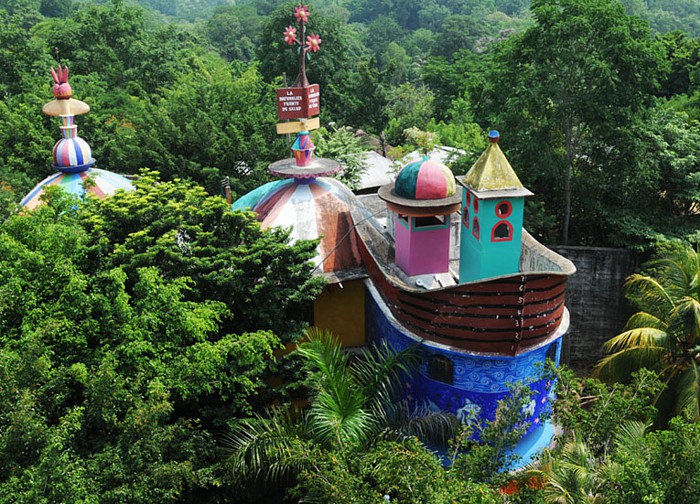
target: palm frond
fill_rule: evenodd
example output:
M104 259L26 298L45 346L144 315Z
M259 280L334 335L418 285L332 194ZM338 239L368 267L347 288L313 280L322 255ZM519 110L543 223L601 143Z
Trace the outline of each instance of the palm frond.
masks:
M623 330L625 331L642 328L651 328L666 331L667 329L667 323L663 320L652 314L642 311L634 314L629 318Z
M406 377L411 375L418 365L421 357L418 345L412 345L400 351L394 350L383 340L379 345L373 345L360 357L351 363L351 371L357 383L365 390L368 397L389 401L395 400L402 388Z
M423 405L411 407L407 400L384 404L376 403L373 412L375 416L382 419L381 423L384 427L381 435L385 438L399 441L409 438L415 437L424 442L446 444L448 440L454 438L460 431L460 422L453 413L431 411L427 406Z
M690 413L695 422L700 418L700 371L698 368L697 363L693 360L687 368L682 373L679 378L676 390L676 404L677 412L686 411Z
M646 424L642 422L629 420L622 423L615 435L615 445L617 450L633 455L638 454L643 447L643 439L650 424Z
M585 443L575 440L569 440L562 448L558 455L552 452L545 451L540 459L539 469L532 465L525 471L525 476L529 478L534 477L546 482L542 492L546 502L555 503L568 503L577 504L590 501L598 489L599 483L596 464Z
M629 377L631 373L645 367L649 369L657 369L667 354L667 350L663 347L657 346L649 346L645 347L636 346L626 348L605 357L596 364L593 371L594 376L605 378L610 378L616 380L623 380Z
M370 434L375 431L375 421L365 407L365 396L358 390L343 389L340 393L336 387L335 393L331 394L327 391L320 391L315 397L309 411L310 428L314 438L323 444L337 447L350 443L362 445Z
M684 247L681 249L675 250L666 257L648 262L647 265L652 268L658 270L658 276L663 279L664 284L667 291L673 298L678 298L689 295L697 288L698 274L700 271L700 265L697 251L689 247Z
M288 412L277 409L270 411L268 418L257 415L253 418L245 419L231 432L223 437L222 443L224 451L227 455L224 463L234 481L243 482L263 477L266 481L277 482L300 470L298 454L303 451L306 440L306 423L303 418L292 419Z
M644 311L649 313L663 320L675 305L674 300L660 282L654 278L647 276L638 274L634 274L627 278L625 285L628 299Z
M606 352L618 352L625 349L634 347L643 348L660 348L669 349L668 333L663 330L651 327L640 327L638 328L625 331L615 336L604 343L603 347Z
M328 386L333 387L337 384L346 382L347 375L346 370L348 363L348 359L338 339L334 337L330 331L322 330L315 327L312 327L307 330L307 336L308 340L300 344L297 348L296 352L306 360L310 369L320 373L320 379L324 381L324 387Z
M687 296L681 298L674 309L671 314L672 318L669 324L669 330L680 336L687 344L698 344L700 337L700 300Z

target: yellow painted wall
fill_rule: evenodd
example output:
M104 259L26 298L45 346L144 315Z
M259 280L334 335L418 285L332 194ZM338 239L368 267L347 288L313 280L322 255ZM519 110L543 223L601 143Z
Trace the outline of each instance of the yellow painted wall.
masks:
M329 330L340 339L344 347L362 346L365 342L365 326L364 285L361 279L342 283L343 289L338 284L326 286L323 291L314 302L314 325L319 328Z

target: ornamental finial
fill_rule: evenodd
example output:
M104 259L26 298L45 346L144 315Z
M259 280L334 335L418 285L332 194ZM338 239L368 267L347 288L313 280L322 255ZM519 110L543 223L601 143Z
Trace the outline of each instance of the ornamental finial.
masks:
M72 90L68 82L69 70L67 66L62 68L60 63L55 71L53 67L51 69L51 73L54 82L53 89L53 93L56 98L60 100L69 99L72 97Z
M72 89L68 82L69 70L67 66L63 66L59 63L56 69L52 67L50 70L53 82L53 94L56 99L46 104L42 109L45 114L58 117L79 115L87 113L90 109L86 103L72 98Z
M498 142L500 138L500 134L497 130L493 129L495 130L490 130L488 134L489 141L492 143L498 143Z
M299 45L299 73L297 78L292 87L307 87L309 84L305 71L305 62L309 52L319 52L322 40L320 36L316 34L306 35L306 23L308 22L310 15L308 6L300 4L294 8L294 17L299 25L298 29L291 25L287 26L283 34L285 42L290 45Z

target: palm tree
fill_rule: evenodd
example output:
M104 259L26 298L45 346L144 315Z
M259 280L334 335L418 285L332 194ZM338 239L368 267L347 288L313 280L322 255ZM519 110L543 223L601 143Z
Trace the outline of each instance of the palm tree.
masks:
M299 345L297 352L303 357L309 373L312 389L308 407L297 412L277 407L269 411L266 415L244 420L226 439L228 455L226 465L238 484L253 480L279 482L309 467L314 449L343 451L347 449L365 448L380 439L399 440L414 437L444 442L458 431L459 423L453 415L429 412L426 408L410 408L407 400L402 398L402 387L407 377L417 366L420 356L415 346L396 353L385 344L368 348L363 354L351 360L331 333L311 328L307 333L308 341Z
M696 421L700 417L700 244L698 250L687 247L675 249L662 258L649 262L648 266L652 269L654 276L635 274L628 278L626 285L628 299L641 310L630 317L623 332L605 342L604 347L610 354L598 362L594 371L597 375L618 380L629 378L631 373L642 368L646 368L657 371L667 387L657 398L656 404L662 418L670 413L677 414L684 411Z
M622 468L619 463L613 461L612 454L608 454L602 459L596 459L587 444L573 437L566 442L558 452L545 451L537 462L524 471L522 479L526 485L542 484L542 495L546 504L603 504L605 487L617 480ZM624 452L637 457L642 447L647 426L640 422L631 421L623 423L615 436L614 452Z

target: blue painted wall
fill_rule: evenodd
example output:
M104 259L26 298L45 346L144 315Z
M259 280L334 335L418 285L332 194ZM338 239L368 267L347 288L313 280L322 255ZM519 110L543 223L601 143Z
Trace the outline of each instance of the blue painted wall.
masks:
M518 383L528 385L532 392L531 401L527 408L531 423L528 433L540 428L540 416L549 410L551 401L554 397L553 385L547 378L540 378L546 356L559 364L562 338L560 336L548 344L518 356L476 355L459 352L445 347L422 344L423 361L409 386L411 397L418 401L428 401L432 408L449 411L464 420L470 411L477 411L482 420L493 420L498 402L509 394L508 386ZM376 290L368 288L365 296L367 341L386 340L393 348L400 350L416 343L417 338L393 322L387 308ZM454 364L454 376L452 385L428 378L428 363L432 355L440 355L451 359Z

